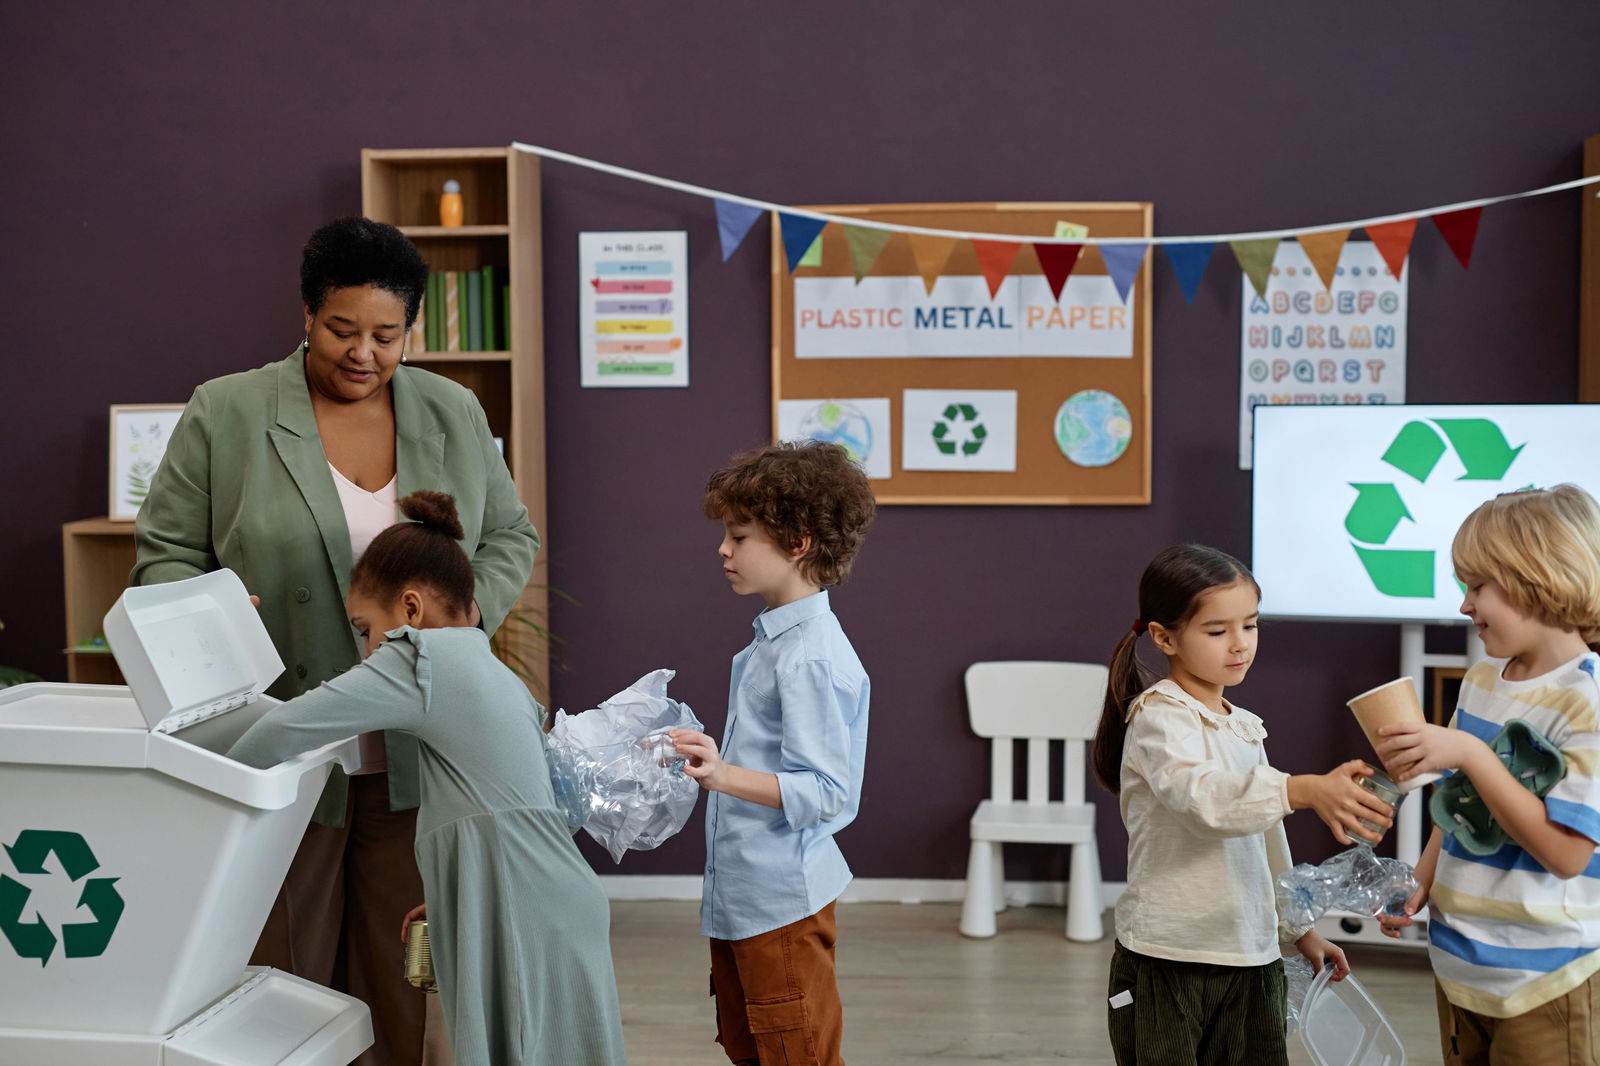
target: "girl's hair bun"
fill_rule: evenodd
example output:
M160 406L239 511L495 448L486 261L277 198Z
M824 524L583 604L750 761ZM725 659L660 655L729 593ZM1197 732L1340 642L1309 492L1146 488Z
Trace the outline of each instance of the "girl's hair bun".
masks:
M399 500L398 507L406 517L428 529L446 534L453 540L462 540L464 533L453 496L435 491L419 490Z

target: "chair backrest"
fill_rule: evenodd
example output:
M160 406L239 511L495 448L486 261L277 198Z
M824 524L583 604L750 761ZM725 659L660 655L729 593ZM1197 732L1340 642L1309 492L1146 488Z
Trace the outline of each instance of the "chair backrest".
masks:
M1052 740L1064 740L1063 769L1063 800L1068 803L1083 803L1087 743L1095 734L1107 690L1108 668L1102 664L1036 661L996 661L974 663L964 672L970 724L976 734L991 739L991 798L998 803L1013 802L1013 739L1027 740L1026 801L1037 805L1049 801L1049 745Z

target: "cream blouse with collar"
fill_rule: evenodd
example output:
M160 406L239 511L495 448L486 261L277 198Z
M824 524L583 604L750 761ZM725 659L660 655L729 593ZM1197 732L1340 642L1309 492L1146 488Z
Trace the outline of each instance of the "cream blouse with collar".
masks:
M1292 865L1282 820L1290 812L1286 774L1269 766L1264 748L1267 731L1260 717L1228 703L1229 714L1214 713L1171 680L1163 680L1135 698L1130 706L1121 771L1120 809L1129 837L1128 886L1115 908L1117 940L1134 952L1177 961L1240 966L1263 965L1281 957L1280 939L1287 944L1304 930L1279 929L1274 898L1274 878Z

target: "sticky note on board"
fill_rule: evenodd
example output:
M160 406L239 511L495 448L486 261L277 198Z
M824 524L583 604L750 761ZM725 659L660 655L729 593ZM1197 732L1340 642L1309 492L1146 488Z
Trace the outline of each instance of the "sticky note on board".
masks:
M821 234L819 233L797 264L798 267L820 267L822 263L822 251Z
M1070 222L1058 220L1055 226L1054 238L1084 239L1088 236L1089 230L1088 226Z

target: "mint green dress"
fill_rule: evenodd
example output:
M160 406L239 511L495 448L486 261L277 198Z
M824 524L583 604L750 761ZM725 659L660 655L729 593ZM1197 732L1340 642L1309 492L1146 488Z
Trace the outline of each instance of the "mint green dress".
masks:
M360 665L267 713L230 748L229 757L262 769L338 739L385 728L412 734L421 742L421 794L415 850L425 889L433 957L457 1066L612 1066L626 1061L609 941L609 906L598 879L580 854L552 797L537 706L521 681L492 655L485 633L465 628L415 630L407 627L388 634L389 639Z

